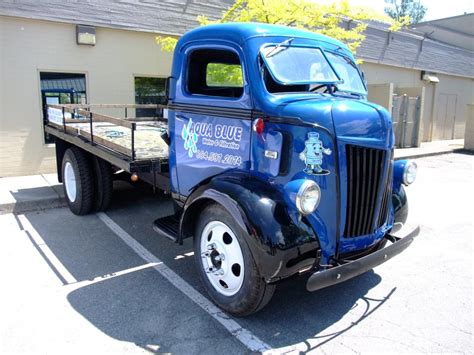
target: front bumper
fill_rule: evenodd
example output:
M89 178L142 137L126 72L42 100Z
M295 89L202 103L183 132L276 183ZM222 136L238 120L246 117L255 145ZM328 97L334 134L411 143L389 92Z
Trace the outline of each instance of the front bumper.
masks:
M314 273L308 280L306 287L308 291L314 291L333 285L340 283L366 272L381 264L402 252L411 244L420 231L420 227L419 226L407 235L401 238L391 236L390 241L396 240L390 245L361 258L336 267Z

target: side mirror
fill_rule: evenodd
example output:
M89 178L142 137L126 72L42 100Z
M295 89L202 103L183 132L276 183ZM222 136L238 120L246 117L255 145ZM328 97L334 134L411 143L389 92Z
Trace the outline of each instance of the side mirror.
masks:
M165 90L166 100L167 102L174 99L174 86L172 89L171 86L172 84L175 79L174 77L170 76L166 78L165 85ZM173 94L170 93L172 92Z

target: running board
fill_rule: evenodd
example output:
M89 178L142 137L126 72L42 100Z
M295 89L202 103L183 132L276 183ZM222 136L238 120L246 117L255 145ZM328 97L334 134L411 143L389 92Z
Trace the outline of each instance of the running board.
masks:
M177 242L178 238L179 224L179 217L175 215L172 215L164 217L158 219L153 222L153 229L160 235L172 240L172 241Z

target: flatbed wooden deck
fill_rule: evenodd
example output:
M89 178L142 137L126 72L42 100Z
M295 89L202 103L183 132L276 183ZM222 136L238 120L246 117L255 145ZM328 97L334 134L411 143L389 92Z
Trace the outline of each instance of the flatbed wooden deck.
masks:
M136 118L130 117L122 118L95 112L94 109L115 109L123 109L127 117L127 110L145 108L150 109L164 108L164 106L156 105L112 105L48 105L48 119L46 125L46 132L76 145L112 163L129 172L133 170L132 166L143 167L150 165L150 171L156 171L155 167L161 167L168 162L168 145L162 136L167 131L167 121L164 117ZM97 148L101 151L99 155Z

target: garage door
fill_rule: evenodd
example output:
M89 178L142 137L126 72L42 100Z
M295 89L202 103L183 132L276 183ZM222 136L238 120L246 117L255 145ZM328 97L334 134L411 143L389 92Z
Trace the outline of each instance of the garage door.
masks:
M435 119L433 130L433 140L443 140L454 139L454 129L456 117L457 94L446 94L440 93L438 97L437 104L436 121Z

